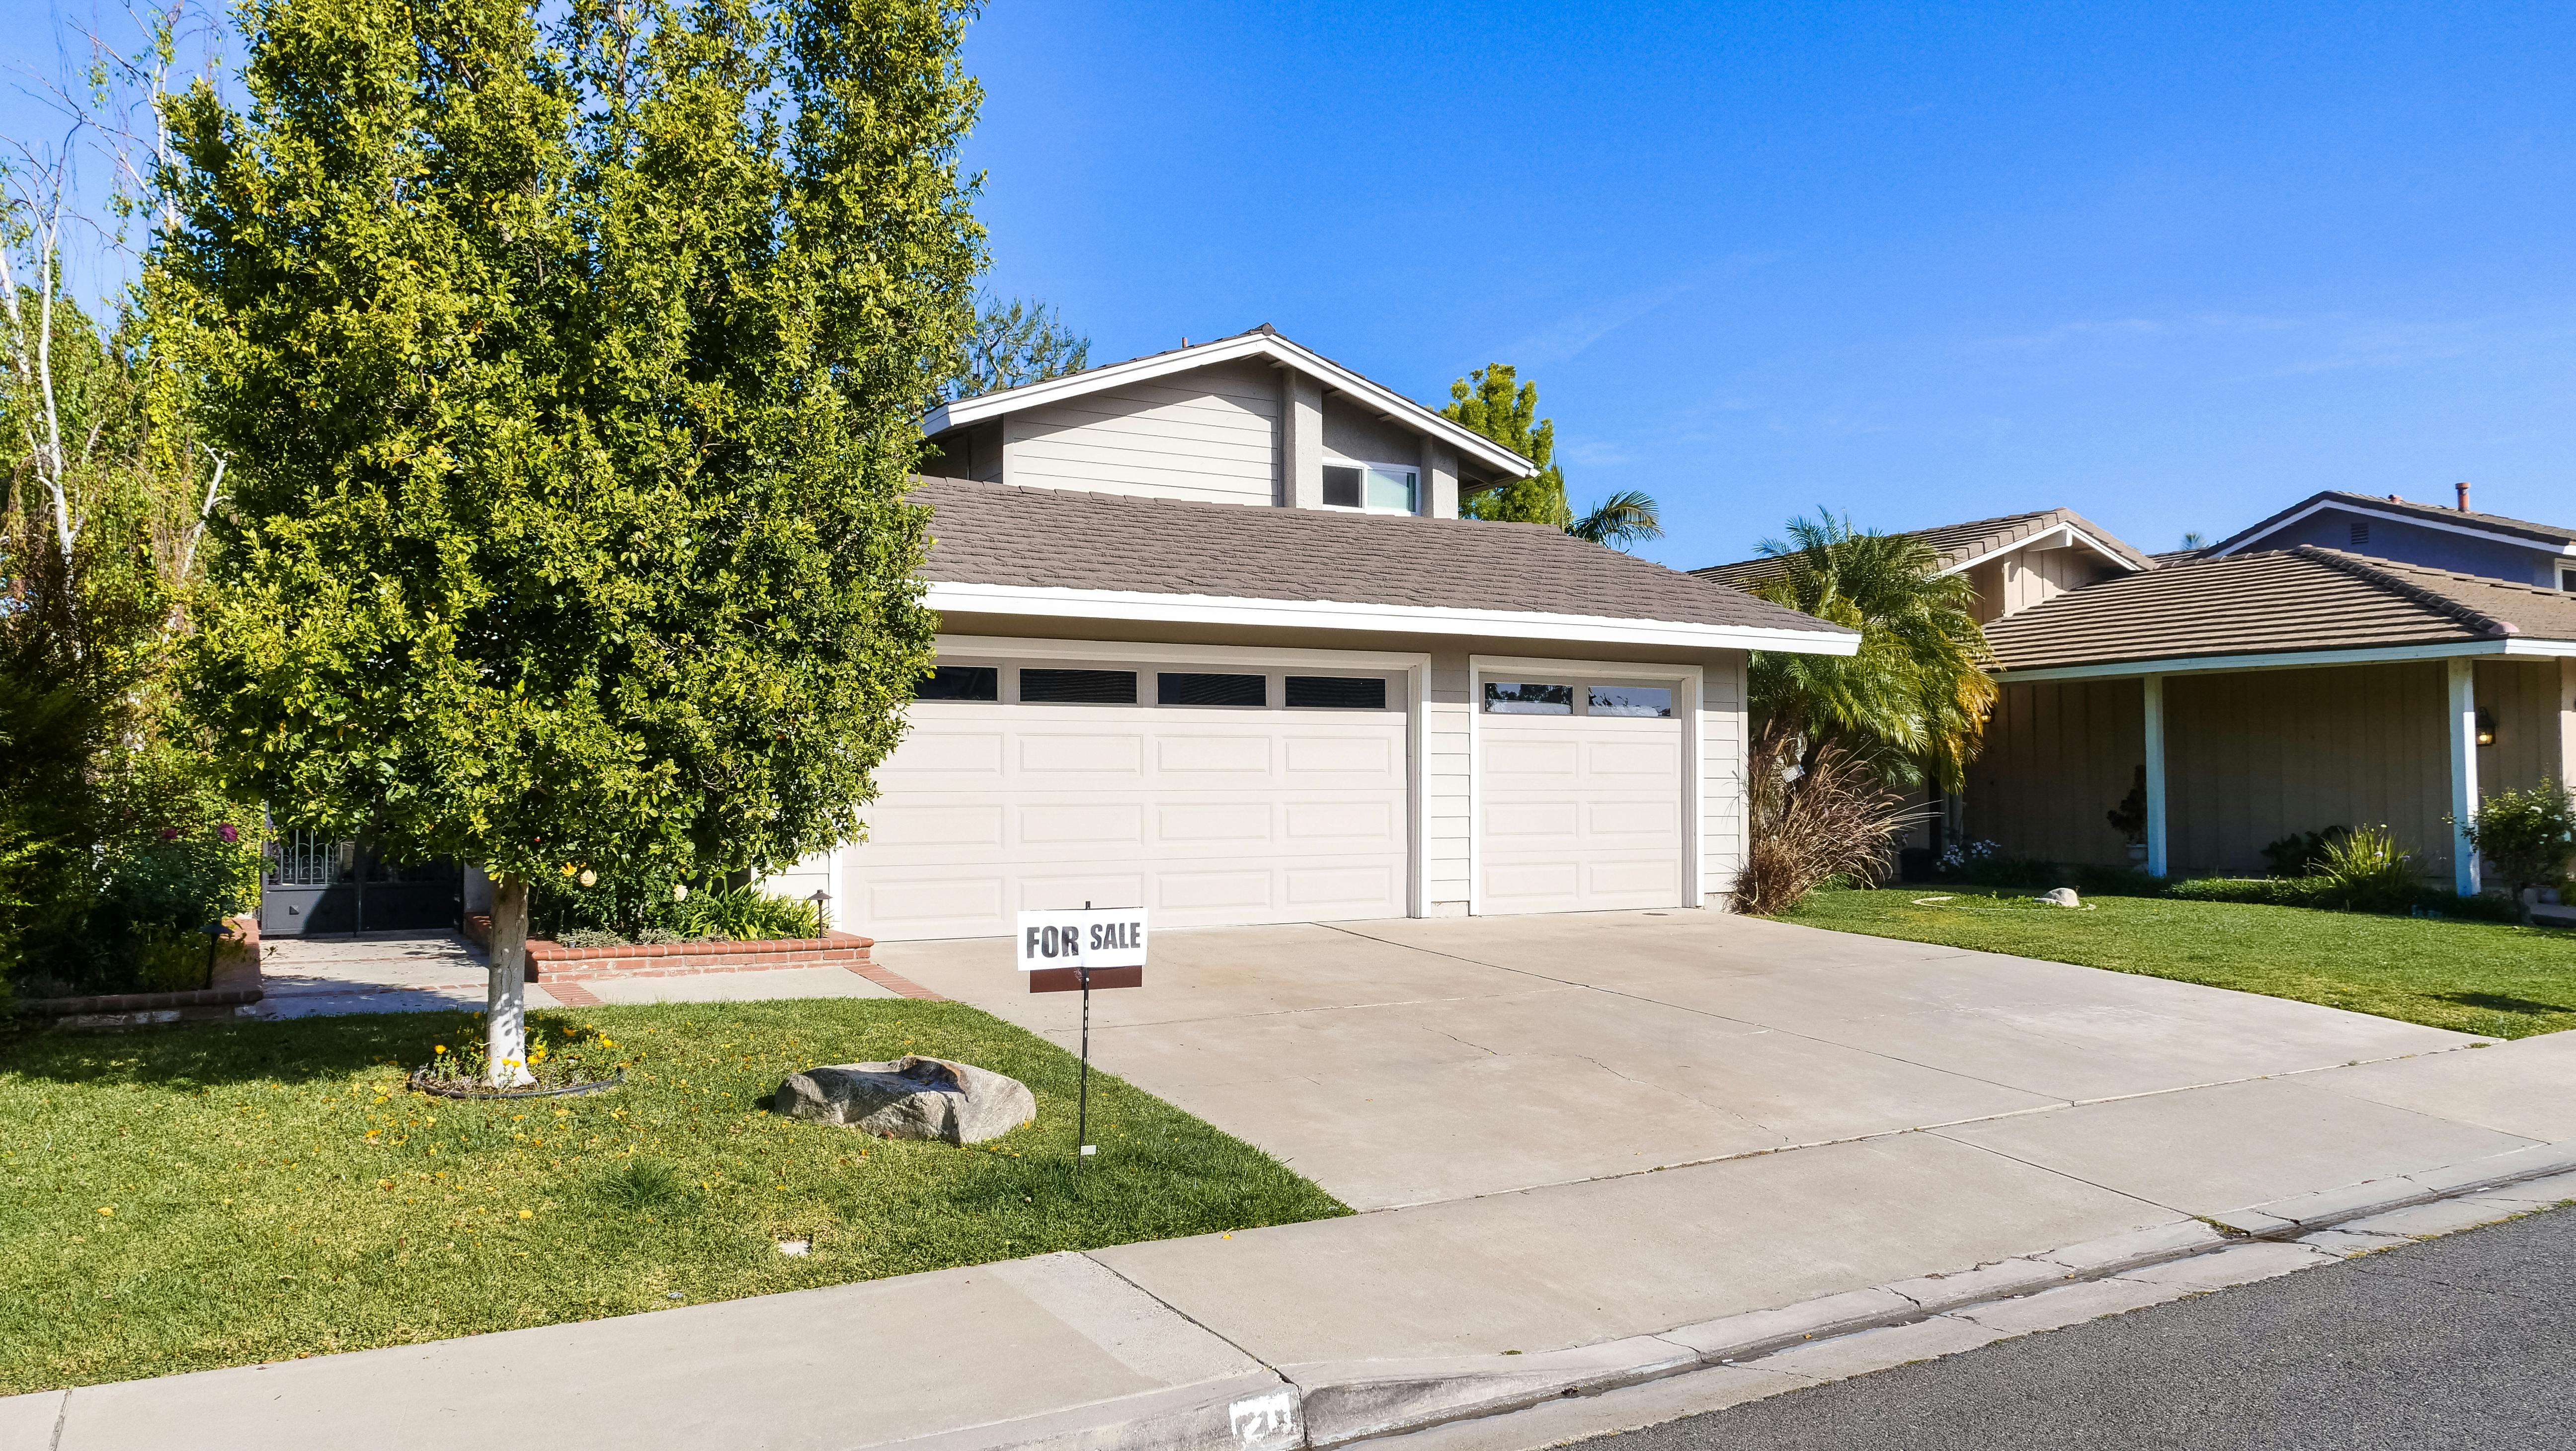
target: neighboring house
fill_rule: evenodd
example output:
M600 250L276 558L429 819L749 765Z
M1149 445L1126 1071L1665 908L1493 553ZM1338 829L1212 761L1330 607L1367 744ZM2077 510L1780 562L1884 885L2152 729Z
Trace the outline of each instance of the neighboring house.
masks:
M924 421L933 452L914 497L934 509L926 601L941 614L937 673L921 684L903 744L878 770L865 838L770 879L773 891L830 890L839 927L885 940L1007 934L1021 909L1144 905L1162 927L1721 904L1744 849L1744 663L1752 648L1849 655L1854 633L1545 527L1461 520L1460 498L1530 473L1528 460L1267 329L941 406Z
M2092 583L2155 567L2148 557L2071 510L2063 507L1904 532L1928 545L1935 554L1935 575L1965 574L1978 592L1980 623L1990 623ZM1750 590L1782 573L1782 560L1774 555L1691 570L1695 576Z
M2207 557L2095 585L1989 626L2002 692L1967 791L1965 829L2019 855L2074 862L2121 862L2126 845L2105 819L2145 770L2148 869L2159 874L2260 873L2265 843L2334 825L2386 824L2427 873L2474 892L2479 868L2449 822L2472 815L2483 794L2576 773L2576 593L2304 545L2288 549Z
M2131 861L2129 843L2108 818L2144 777L2148 807L2144 865L2159 874L2261 873L2267 843L2336 825L2387 825L2427 874L2473 892L2480 872L2451 825L2491 792L2576 774L2576 530L2355 494L2325 492L2207 549L2148 557L2065 510L1916 531L1938 549L1941 571L1988 569L1979 584L2000 693L1964 795L1944 802L1946 834L1993 841L2013 857L2110 865ZM1777 570L1749 560L1698 572L1749 586Z
M2155 567L2149 558L2074 511L2061 507L1905 532L1933 549L1935 576L1965 574L1977 592L1979 622L1987 626L2075 590ZM1905 851L1937 855L1948 842L1965 839L1962 798L1929 787L1910 794L1910 804L1929 809L1926 821L1910 829L1898 844ZM1696 576L1749 591L1780 575L1784 562L1776 555L1693 569ZM1911 874L1927 869L1929 860L1913 860L1905 869Z
M2202 557L2216 558L2309 545L2563 591L2576 591L2576 530L2469 510L2469 484L2457 484L2457 508L2337 491L2319 493L2207 548Z

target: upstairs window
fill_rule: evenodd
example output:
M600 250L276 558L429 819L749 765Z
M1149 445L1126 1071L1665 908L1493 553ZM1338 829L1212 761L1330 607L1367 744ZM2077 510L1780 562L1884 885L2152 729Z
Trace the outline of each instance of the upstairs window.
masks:
M2563 591L2576 592L2576 568L2562 569L2560 576L2560 587Z
M1323 503L1326 507L1373 512L1411 514L1419 512L1419 471L1411 466L1384 464L1326 464L1322 469Z

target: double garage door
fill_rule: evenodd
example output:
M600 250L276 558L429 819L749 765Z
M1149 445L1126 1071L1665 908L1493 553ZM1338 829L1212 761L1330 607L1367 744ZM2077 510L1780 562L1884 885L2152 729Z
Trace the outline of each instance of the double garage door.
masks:
M912 708L906 741L879 770L866 841L844 853L849 926L883 940L1007 935L1020 910L1143 904L1163 926L1207 926L1402 917L1413 905L1407 679L1401 671L1233 668L1205 663L1012 661L946 657ZM1535 677L1478 681L1475 710L1475 905L1485 914L1677 906L1684 892L1684 717L1669 686Z
M908 737L880 771L867 841L848 854L858 930L885 940L1008 934L1019 910L1144 904L1160 926L1227 925L1405 916L1409 905L1406 677L1400 672L1334 674L1202 665L944 660L912 708Z

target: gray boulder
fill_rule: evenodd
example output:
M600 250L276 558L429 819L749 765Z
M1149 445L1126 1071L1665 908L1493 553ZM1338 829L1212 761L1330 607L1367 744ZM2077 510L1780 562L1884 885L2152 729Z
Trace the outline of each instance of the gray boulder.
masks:
M992 1139L1035 1118L1036 1107L1032 1091L1015 1079L959 1062L909 1055L898 1060L817 1067L788 1076L777 1091L774 1107L781 1115L850 1126L879 1137L941 1140L960 1145Z

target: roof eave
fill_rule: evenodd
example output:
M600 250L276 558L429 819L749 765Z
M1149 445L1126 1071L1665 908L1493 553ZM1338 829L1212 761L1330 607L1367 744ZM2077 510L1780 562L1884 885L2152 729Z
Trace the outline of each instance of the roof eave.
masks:
M2353 665L2485 656L2576 657L2576 641L2507 636L2369 646L2327 647L2260 652L2229 652L1999 669L1990 673L1997 684L2008 684Z
M1452 607L981 584L932 580L927 584L924 603L943 614L1030 615L1130 623L1163 623L1531 640L1551 643L1757 650L1847 657L1858 652L1859 634L1836 628L1743 625Z

